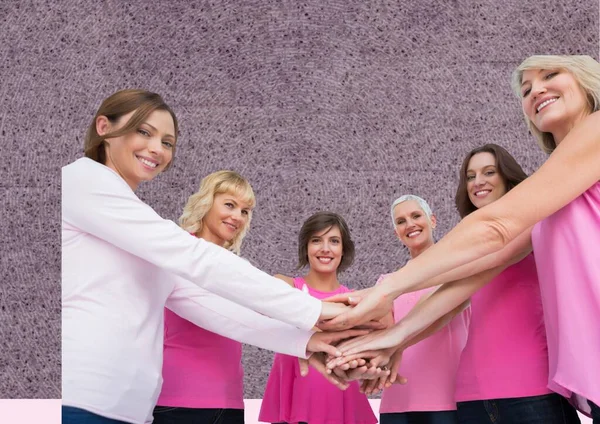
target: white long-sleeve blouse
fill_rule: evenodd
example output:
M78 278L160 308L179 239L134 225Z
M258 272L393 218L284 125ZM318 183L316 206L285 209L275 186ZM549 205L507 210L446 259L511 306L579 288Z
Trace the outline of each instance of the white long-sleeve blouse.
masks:
M209 330L233 339L295 356L304 356L311 329L320 315L321 302L259 270L227 250L186 233L174 223L163 219L138 198L122 178L111 169L88 158L82 158L62 168L62 394L64 405L82 408L106 417L133 423L151 422L153 408L161 388L163 328L163 307L168 307L183 317ZM287 324L265 317L270 316Z

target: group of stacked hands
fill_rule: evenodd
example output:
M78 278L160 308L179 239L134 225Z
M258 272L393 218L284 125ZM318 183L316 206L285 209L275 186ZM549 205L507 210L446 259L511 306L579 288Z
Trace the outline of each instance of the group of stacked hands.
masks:
M373 340L384 337L382 330L386 328L382 318L392 310L392 302L382 295L377 297L372 287L363 290L347 293L338 294L323 301L338 304L340 313L333 319L320 321L315 329L321 332L318 336L318 344L313 345L315 350L307 360L299 359L301 375L306 376L309 364L318 371L331 383L344 391L351 381L361 380L360 392L371 394L389 387L393 384L405 384L407 379L398 375L403 350L407 347L407 343L400 343L390 348L371 349ZM361 303L363 296L370 294L365 302ZM309 351L313 347L309 344Z

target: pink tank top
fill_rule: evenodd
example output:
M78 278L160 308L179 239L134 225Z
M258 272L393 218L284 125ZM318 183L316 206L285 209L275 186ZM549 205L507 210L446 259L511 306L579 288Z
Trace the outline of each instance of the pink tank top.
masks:
M456 373L461 353L466 343L470 317L470 309L468 308L453 319L449 324L428 338L406 349L403 355L399 374L408 378L408 383L404 385L395 384L391 387L384 390L380 406L380 413L395 413L415 411L435 411L456 410L454 395ZM396 322L407 314L423 295L436 289L429 288L419 291L405 294L397 298L394 302L394 318ZM386 275L382 275L377 282L382 280Z
M471 320L466 347L462 353L456 379L456 402L466 401L535 396L550 393L547 387L548 379L548 363L547 348L540 292L535 263L533 255L529 255L521 261L509 267L471 297Z
M600 406L600 181L577 198L551 216L535 225L532 237L544 310L548 344L550 389L572 399L583 412L590 412L585 398Z
M243 370L241 362L242 352L241 343L221 336L201 328L165 308L164 352L163 365L163 386L157 404L163 406L174 406L192 408L224 408L243 409Z
M344 391L338 389L330 383L314 369L310 369L308 376L300 377L297 358L280 354L276 354L266 387L259 416L259 422L277 423L284 422L290 423L307 422L313 424L376 424L377 420L370 406L366 395L360 393L358 382L351 382L350 387ZM322 292L310 287L303 278L298 277L293 280L295 287L319 299L323 299L336 294L350 292L348 288L342 285L333 292Z

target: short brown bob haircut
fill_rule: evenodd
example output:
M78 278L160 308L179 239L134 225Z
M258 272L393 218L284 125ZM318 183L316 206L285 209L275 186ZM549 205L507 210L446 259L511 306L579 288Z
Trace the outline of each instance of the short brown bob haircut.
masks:
M308 259L308 243L313 235L324 230L329 230L334 227L338 227L342 237L342 256L340 264L337 270L337 274L348 268L353 262L355 254L355 248L354 243L351 238L348 226L344 219L338 214L330 212L318 212L309 217L303 224L300 230L298 238L298 269L299 269L309 264Z

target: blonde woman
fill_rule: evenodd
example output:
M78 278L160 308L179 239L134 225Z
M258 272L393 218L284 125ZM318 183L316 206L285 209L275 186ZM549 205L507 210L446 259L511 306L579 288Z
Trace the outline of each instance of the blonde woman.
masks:
M244 423L242 344L236 341L199 327L166 308L165 319L163 365L163 386L154 413L154 424L187 423L236 424ZM245 178L233 171L219 171L209 175L203 179L197 192L190 196L180 218L180 226L194 236L239 254L242 242L249 228L256 200L252 187ZM289 338L291 327L263 318L259 328L268 330L272 339L282 341ZM337 334L330 337L336 340L349 335ZM167 308L177 306L175 302L167 301ZM293 350L304 347L296 341ZM196 290L189 286L188 295Z
M154 422L158 424L203 422L210 423L244 423L242 344L199 327L166 309L165 318L163 368L163 387L154 412ZM209 175L202 180L198 191L189 197L179 221L182 228L197 237L239 254L242 242L251 222L253 209L256 203L253 189L245 178L233 171L219 171Z

